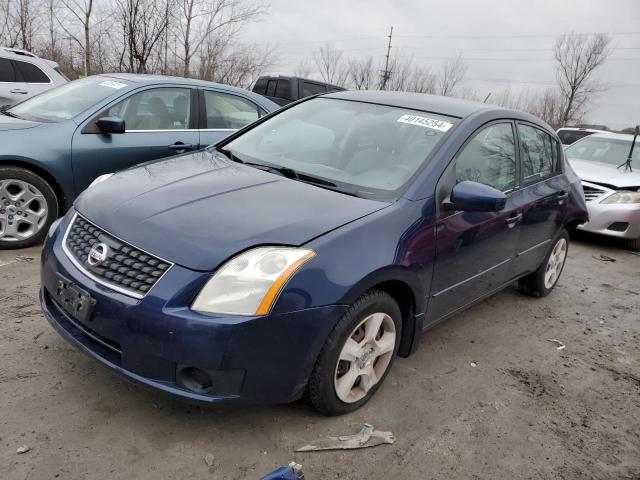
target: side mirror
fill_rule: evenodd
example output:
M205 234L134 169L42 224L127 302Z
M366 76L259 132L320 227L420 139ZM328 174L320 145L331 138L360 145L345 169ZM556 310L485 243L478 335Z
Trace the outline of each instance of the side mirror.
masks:
M445 202L445 208L449 210L478 212L496 212L501 210L505 207L507 198L504 193L492 187L472 181L463 181L454 186L450 195L449 201Z
M102 134L120 134L125 133L125 124L124 120L118 117L113 116L109 117L103 117L98 119L96 123L98 128Z

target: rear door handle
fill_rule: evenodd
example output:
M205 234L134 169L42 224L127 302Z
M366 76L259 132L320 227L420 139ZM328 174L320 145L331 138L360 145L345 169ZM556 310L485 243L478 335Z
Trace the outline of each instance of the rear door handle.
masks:
M509 228L513 228L517 223L521 221L523 217L523 213L518 213L518 214L511 216L506 219L506 222Z
M191 144L187 144L180 142L176 142L176 143L169 145L168 146L169 149L176 150L189 150L193 149L193 145Z
M10 93L17 94L28 94L29 92L25 90L19 89L14 89L10 90Z

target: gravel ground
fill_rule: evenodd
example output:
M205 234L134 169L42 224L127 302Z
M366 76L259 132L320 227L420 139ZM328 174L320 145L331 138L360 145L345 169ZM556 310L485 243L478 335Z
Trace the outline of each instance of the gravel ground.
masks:
M237 409L195 407L130 385L72 348L48 326L37 305L39 249L0 252L0 478L5 479L256 479L281 464L295 460L303 465L307 479L518 479L522 478L599 479L640 479L640 257L613 244L581 239L572 243L566 268L555 291L545 299L531 299L508 289L426 333L419 351L408 359L399 359L377 396L358 412L339 418L322 418L302 404ZM356 433L365 421L396 434L396 444L347 452L293 453L294 448L322 436ZM558 339L567 345L562 351L548 339ZM23 444L31 449L24 454L16 453ZM600 254L617 260L604 262Z

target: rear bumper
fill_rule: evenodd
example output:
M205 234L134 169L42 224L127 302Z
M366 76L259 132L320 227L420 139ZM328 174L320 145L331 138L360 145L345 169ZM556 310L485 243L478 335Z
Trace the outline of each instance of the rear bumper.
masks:
M120 375L139 384L193 401L209 403L286 403L299 398L303 392L319 351L335 323L346 307L333 305L262 317L217 317L200 314L189 309L189 304L210 275L174 266L143 299L137 300L96 283L73 264L61 248L62 234L69 221L62 221L56 232L45 242L42 258L40 301L44 314L55 330L75 347ZM61 276L88 292L97 301L92 316L83 323L73 319L61 309L52 295ZM185 368L197 368L207 372L212 379L213 387L203 393L189 389L180 378Z
M640 205L636 204L602 204L594 200L587 203L589 215L589 221L577 228L586 231L626 239L635 239L640 238Z

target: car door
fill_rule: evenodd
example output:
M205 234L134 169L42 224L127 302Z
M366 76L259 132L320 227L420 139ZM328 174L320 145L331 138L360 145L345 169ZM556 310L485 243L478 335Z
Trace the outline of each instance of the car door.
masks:
M26 83L19 80L16 73L13 61L6 58L0 57L0 107L4 105L13 105L22 101L30 96L30 91Z
M521 197L523 216L521 224L521 233L517 248L517 256L512 265L512 275L515 277L529 271L537 269L547 253L549 245L558 231L564 223L564 219L567 213L567 201L570 189L568 179L562 174L561 163L561 146L551 135L542 129L531 124L517 122L517 128L521 165Z
M100 113L79 127L74 134L72 145L72 158L76 188L79 193L85 188L99 175L114 172L147 161L198 149L200 145L200 139L197 127L197 90L184 86L155 86L141 90L137 90L123 99L119 99ZM97 119L107 116L115 116L123 119L125 124L125 134L101 134L96 124Z
M241 96L212 89L201 90L201 117L200 121L201 127L201 142L203 147L216 143L233 132L255 121L265 113L255 102Z
M505 283L509 269L509 265L515 254L518 238L521 215L518 190L518 162L513 122L504 120L492 123L475 132L457 154L445 175L455 175L455 180L450 180L451 184L468 180L488 185L504 192L508 196L505 208L498 212L445 212L436 223L436 255L427 317L430 322L435 322L499 288Z
M17 78L23 82L28 92L27 96L31 96L36 95L51 88L53 83L49 76L45 73L36 65L29 62L14 60L13 62Z

